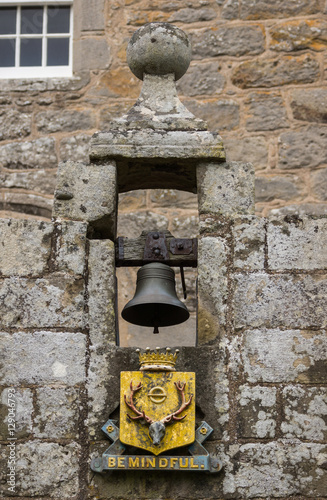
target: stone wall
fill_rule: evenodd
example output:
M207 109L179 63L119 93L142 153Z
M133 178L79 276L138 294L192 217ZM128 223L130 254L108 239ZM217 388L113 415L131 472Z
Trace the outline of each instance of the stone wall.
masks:
M120 370L138 370L135 350L115 347L114 295L114 250L111 240L88 240L86 222L1 221L0 290L1 344L2 361L1 376L1 498L86 499L155 499L176 498L181 500L249 498L326 498L327 485L326 362L327 291L326 258L327 223L324 218L295 217L268 219L247 215L230 218L207 213L201 216L199 275L199 293L203 303L199 322L200 344L196 347L183 347L177 365L180 371L195 371L197 379L197 422L204 420L215 429L205 446L223 460L224 470L216 475L185 472L116 472L112 474L94 474L89 470L90 458L101 454L109 445L100 429L109 417L118 418ZM15 392L16 432L16 488L14 493L8 492L8 393L13 387Z
M167 21L182 27L192 38L194 60L189 71L178 83L179 91L189 109L207 121L211 130L217 130L222 134L229 159L239 161L252 161L256 169L256 191L257 213L262 215L295 213L319 215L326 213L327 172L326 167L326 91L325 62L327 31L325 2L321 0L260 1L246 0L157 1L137 0L116 1L92 0L74 0L74 78L70 80L0 81L0 121L1 125L0 148L1 215L18 217L20 213L50 219L57 162L61 160L85 160L90 137L95 130L106 130L111 120L131 106L140 92L140 83L127 67L125 51L128 40L136 28L149 21ZM196 204L182 198L175 192L159 192L149 195L141 191L121 202L121 212L139 211L156 213L158 202L173 205L179 214L186 209L196 211ZM164 210L170 226L174 226L174 213Z

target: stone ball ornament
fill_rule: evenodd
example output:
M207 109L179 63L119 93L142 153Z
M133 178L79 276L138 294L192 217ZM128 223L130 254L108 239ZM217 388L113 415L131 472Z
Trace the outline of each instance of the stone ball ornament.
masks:
M175 74L175 80L180 79L186 72L189 66L191 59L191 44L189 39L185 32L175 26L165 23L157 22L159 23L150 23L143 26L134 33L127 47L127 62L131 70L136 77L143 81L143 74L159 75Z

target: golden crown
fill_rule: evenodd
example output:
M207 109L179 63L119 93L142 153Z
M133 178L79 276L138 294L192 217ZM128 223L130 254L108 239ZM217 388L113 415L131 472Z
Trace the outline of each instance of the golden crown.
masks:
M135 351L139 353L140 370L159 371L175 371L175 365L179 351L177 348L174 355L169 347L166 348L166 352L160 352L160 348L158 346L155 351L152 351L147 347L144 353L142 353L139 348Z

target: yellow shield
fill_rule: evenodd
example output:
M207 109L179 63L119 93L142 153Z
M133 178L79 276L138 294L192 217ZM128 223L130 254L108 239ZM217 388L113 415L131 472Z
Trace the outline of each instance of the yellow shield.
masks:
M186 372L173 372L163 371L159 372L147 371L136 371L132 372L121 372L120 417L120 441L125 444L143 449L157 455L167 450L191 444L195 439L195 373ZM154 444L155 437L150 438L150 431L152 435L151 423L164 422L163 436L158 444Z

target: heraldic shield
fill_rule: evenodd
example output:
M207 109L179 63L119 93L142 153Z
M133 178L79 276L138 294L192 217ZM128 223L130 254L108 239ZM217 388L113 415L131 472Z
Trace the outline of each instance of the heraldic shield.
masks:
M120 429L119 438L122 443L146 450L156 455L168 450L191 444L195 439L195 373L189 372L163 371L127 371L121 373L120 408Z

